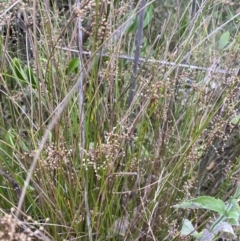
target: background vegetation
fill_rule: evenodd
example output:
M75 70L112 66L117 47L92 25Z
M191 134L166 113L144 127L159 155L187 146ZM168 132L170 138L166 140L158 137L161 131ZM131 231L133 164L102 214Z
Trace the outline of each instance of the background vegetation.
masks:
M80 3L72 1L22 0L4 1L0 3L0 177L1 240L191 240L189 236L180 236L183 217L190 219L199 232L208 224L210 213L201 211L174 209L173 206L183 200L194 198L200 195L209 195L226 201L234 192L239 182L239 78L238 74L240 37L239 32L240 2L207 0L199 1L133 1L117 0L113 1L87 0Z

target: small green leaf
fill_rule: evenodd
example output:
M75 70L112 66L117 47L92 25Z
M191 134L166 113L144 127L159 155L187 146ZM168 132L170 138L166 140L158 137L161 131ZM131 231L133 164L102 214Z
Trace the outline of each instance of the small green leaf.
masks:
M237 35L236 40L239 44L240 42L240 35Z
M152 5L150 5L145 9L144 14L143 29L147 27L153 18L154 13L154 9ZM138 28L139 20L139 14L137 14L133 19L131 24L128 27L126 31L127 34L136 32L137 28ZM131 15L130 16L133 14L136 14L133 12L129 14Z
M238 199L232 198L231 198L229 202L230 203L233 205L232 209L234 209L240 216L240 208L238 203Z
M23 86L21 85L27 82L27 77L22 67L21 66L20 60L16 58L13 58L10 65L13 72L13 75L20 86Z
M231 124L235 125L239 122L240 118L240 115L235 116L233 119L232 117Z
M147 27L153 18L153 13L154 15L153 9L154 9L152 4L148 6L146 10L143 24L143 28Z
M232 204L232 208L228 211L227 211L225 215L227 218L228 222L234 225L239 225L239 221L238 223L239 217L239 207L237 202L237 200L235 204L232 202L234 202L233 200L230 201L234 204Z
M231 218L227 218L227 222L232 225L237 226L239 226L239 224L238 220Z
M36 190L33 186L29 185L28 184L27 190L30 191L35 191Z
M68 75L73 72L76 73L78 72L79 62L79 58L75 58L71 59L66 70L66 74Z
M132 22L127 28L126 32L127 34L134 33L137 29L138 24L138 20L136 16L132 21Z
M219 48L220 50L224 49L229 42L230 35L229 31L227 31L223 33L220 38L219 43Z
M192 224L191 221L187 220L189 219L184 219L183 224L181 231L181 235L183 236L187 236L191 234L191 235L195 237L199 235L199 234L195 229Z
M237 187L235 192L232 198L237 199L237 200L240 199L240 185L237 186L239 187ZM240 117L239 116L239 118L240 118Z
M30 67L25 67L24 70L26 74L27 79L29 86L31 83L32 87L37 88L37 79L33 71Z

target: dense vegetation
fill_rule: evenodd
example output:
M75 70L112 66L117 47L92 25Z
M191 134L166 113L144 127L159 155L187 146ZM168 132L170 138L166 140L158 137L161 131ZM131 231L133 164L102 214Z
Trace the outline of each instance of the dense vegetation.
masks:
M182 229L182 224L199 233L209 227L209 223L215 218L212 211L219 213L220 217L233 215L234 223L229 219L224 219L233 229L229 238L233 240L238 238L239 196L239 157L240 153L239 104L239 53L240 37L239 28L240 4L237 0L227 1L208 0L196 1L136 1L118 0L110 1L98 0L92 1L2 0L0 4L0 203L0 240L149 240L193 240L192 233ZM223 229L208 238L195 237L194 240L223 240ZM215 202L226 206L223 213L210 202ZM194 200L194 210L192 202L175 205L185 200ZM204 194L204 204L199 204Z

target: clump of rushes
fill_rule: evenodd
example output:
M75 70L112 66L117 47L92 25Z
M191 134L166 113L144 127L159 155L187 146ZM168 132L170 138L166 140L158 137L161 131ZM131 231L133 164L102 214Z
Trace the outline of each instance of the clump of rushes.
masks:
M238 184L239 170L239 76L237 72L239 49L239 36L237 20L239 3L204 1L197 7L196 1L184 2L175 7L173 0L168 5L156 1L134 2L121 0L111 1L87 1L72 5L69 1L53 1L48 5L43 0L31 1L2 1L0 5L0 17L5 19L0 28L0 176L2 183L0 190L1 222L1 239L12 240L97 240L179 240L183 216L190 220L196 231L200 233L210 215L200 210L174 210L172 206L183 201L205 195L228 201ZM78 90L80 76L83 82L82 91ZM31 176L29 184L24 190L27 176ZM83 50L79 59L78 51L79 45ZM37 165L29 172L35 158ZM79 108L79 100L83 100L83 108ZM143 36L139 35L142 20ZM15 209L21 203L21 211ZM130 92L133 96L129 102Z

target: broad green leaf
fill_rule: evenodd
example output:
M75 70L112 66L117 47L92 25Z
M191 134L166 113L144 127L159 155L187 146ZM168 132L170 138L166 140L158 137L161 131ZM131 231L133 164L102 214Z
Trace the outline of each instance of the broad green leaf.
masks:
M224 49L229 42L230 35L229 31L227 31L223 33L220 38L219 43L219 48L220 50Z
M180 204L175 205L172 207L178 208L182 208L184 209L189 208L194 209L198 209L200 208L209 210L214 211L220 214L224 215L225 213L225 204L222 200L214 198L215 197L205 196L200 196L200 197L186 201Z

